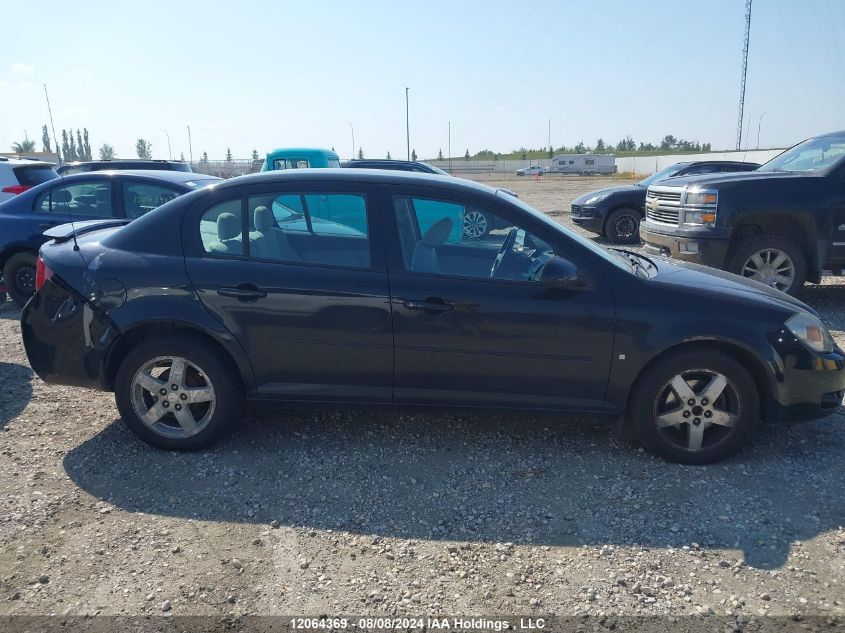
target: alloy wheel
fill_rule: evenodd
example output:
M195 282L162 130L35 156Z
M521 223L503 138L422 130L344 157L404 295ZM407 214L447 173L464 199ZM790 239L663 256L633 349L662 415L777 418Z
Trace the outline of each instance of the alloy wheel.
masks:
M31 265L23 265L17 268L15 275L15 283L18 290L23 294L29 296L34 294L36 290L36 267Z
M756 252L748 258L742 267L742 276L753 279L782 291L786 291L793 285L795 278L795 264L787 253L779 249L773 248L767 248Z
M188 438L202 431L212 419L216 406L216 392L208 375L196 364L180 356L161 356L148 361L135 373L131 385L131 404L137 416L150 430L164 437L176 439Z
M488 231L488 221L486 216L480 211L468 211L463 218L463 235L470 239L479 239L485 235Z
M712 448L724 442L734 431L742 413L742 401L737 389L723 374L707 369L692 369L676 375L659 391L653 407L653 420L662 439L676 448L691 452Z
M631 238L635 233L637 229L637 223L633 216L625 214L627 215L621 215L614 223L614 233L621 239L627 240Z

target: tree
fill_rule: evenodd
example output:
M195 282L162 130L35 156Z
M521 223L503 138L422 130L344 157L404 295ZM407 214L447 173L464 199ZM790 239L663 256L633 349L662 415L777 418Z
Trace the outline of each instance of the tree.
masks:
M660 144L660 149L665 150L670 150L675 148L677 144L677 139L672 135L665 135Z
M443 160L443 156L442 149L439 149L438 152L438 160Z
M69 153L68 160L73 161L78 160L78 155L73 133L73 129L69 129L68 133L69 143Z
M574 152L577 153L584 153L586 152L586 148L583 142L584 141L579 141L579 142L574 148Z
M386 159L389 160L391 160L391 155L389 150L388 150L386 155Z
M417 159L417 155L415 149L412 149L411 154L411 159L412 161L416 161Z
M470 154L468 148L465 153L464 160L469 161L470 159Z
M208 164L208 157L207 152L204 151L202 154L201 158L200 163L206 165Z
M359 147L358 154L358 159L363 159L364 157L364 152L362 147Z
M15 142L11 147L12 151L19 154L34 152L36 148L36 143L32 140L26 139L21 142Z
M147 160L151 160L152 156L151 152L152 144L151 142L147 140L142 138L138 138L135 147L137 155L139 159Z
M89 134L87 128L83 128L83 160L92 160L92 151L89 140Z
M602 138L599 138L596 143L595 150L596 152L600 153L605 151L606 147L605 143Z
M252 160L255 161L259 159L259 155L256 149L254 149L252 153Z
M65 161L70 161L69 150L69 145L68 138L66 130L62 129L62 147L61 154Z
M523 160L527 159L527 152L528 150L524 147L523 147L519 149L521 159Z
M81 133L78 128L76 132L77 144L77 156L79 160L85 160L84 146L82 137Z
M184 152L180 152L180 160L181 162L185 162L185 159Z
M113 160L116 156L113 146L105 143L98 149L99 159L102 160Z
M46 123L42 128L42 152L52 152L51 141Z
M225 158L225 162L228 163L232 163L233 161L233 156L230 148L228 146Z

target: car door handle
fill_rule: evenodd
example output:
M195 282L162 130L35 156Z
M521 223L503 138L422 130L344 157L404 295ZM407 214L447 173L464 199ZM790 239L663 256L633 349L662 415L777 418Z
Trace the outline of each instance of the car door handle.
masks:
M254 301L263 298L267 296L267 292L260 289L250 284L242 284L237 287L226 287L217 289L217 294L221 296L236 298L242 301Z
M403 302L404 307L410 310L417 310L432 313L440 313L454 310L454 305L441 299L429 299L427 300L408 300Z

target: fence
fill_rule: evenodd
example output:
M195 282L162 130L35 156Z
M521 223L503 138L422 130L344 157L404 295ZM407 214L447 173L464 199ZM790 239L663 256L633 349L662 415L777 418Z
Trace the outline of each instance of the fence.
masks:
M256 161L249 159L235 159L230 161L222 160L216 160L198 161L190 162L191 169L195 172L224 178L228 178L258 172L262 164L261 160Z

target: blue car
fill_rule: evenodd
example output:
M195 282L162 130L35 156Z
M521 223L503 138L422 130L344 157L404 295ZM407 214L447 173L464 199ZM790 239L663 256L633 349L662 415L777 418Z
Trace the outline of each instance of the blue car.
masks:
M219 178L189 172L173 171L110 171L77 174L54 179L29 189L0 205L0 288L5 287L9 296L22 307L35 291L37 251L49 239L42 234L49 228L66 223L113 218L121 222L132 221L164 203L190 191L218 182Z

